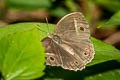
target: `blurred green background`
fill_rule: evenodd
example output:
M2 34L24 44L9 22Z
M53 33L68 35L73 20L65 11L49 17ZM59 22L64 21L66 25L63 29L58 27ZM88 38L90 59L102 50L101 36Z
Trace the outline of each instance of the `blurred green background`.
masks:
M19 23L24 22L42 22L46 23L45 17L49 18L48 19L48 22L52 24L56 24L60 19L62 17L69 13L77 11L78 12L82 12L86 18L90 26L91 34L92 36L105 42L112 45L118 49L120 49L120 4L120 0L0 0L0 27L11 24ZM117 60L112 60L103 63L97 64L93 66L88 66L85 70L77 72L65 70L61 69L63 68L49 67L49 66L45 69L45 73L47 73L41 78L35 80L120 80L120 64L119 62L120 60L116 61Z

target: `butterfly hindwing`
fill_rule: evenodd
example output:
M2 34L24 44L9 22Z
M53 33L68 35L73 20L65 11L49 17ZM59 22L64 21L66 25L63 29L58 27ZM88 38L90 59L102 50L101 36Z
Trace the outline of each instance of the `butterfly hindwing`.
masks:
M70 46L68 44L64 43L62 43L59 45L53 42L51 42L52 40L51 39L47 37L48 38L43 39L42 41L43 43L47 54L46 59L46 63L47 65L56 66L60 66L64 68L64 69L68 69L77 71L78 70L82 70L85 66L84 62L82 62L82 59L78 59L78 58L73 56L64 49L64 47L62 47L63 44L67 46ZM47 40L47 44L49 42L48 46L46 43Z

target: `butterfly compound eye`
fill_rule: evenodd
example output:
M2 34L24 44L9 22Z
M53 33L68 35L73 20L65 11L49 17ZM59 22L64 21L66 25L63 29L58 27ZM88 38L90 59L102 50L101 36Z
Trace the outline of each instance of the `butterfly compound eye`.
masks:
M53 40L57 42L58 43L60 43L60 37L56 35L54 35Z

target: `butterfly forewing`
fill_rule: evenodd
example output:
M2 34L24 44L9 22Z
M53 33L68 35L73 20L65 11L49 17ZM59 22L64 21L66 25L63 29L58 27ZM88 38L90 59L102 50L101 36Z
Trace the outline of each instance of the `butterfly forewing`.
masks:
M76 30L75 26L77 26L77 29L79 33L82 32L83 33L84 32L89 33L89 26L86 20L85 21L85 17L81 14L83 13L77 12L73 12L75 13L71 13L65 16L58 22L54 31L55 34L64 34L64 32L71 31L75 31Z
M43 44L44 48L45 46L46 55L47 53L46 60L46 64L49 65L54 66L58 66L62 65L62 63L60 59L59 54L56 50L56 46L52 39L48 37L47 37L42 40Z
M86 65L88 63L93 59L94 55L94 50L93 45L90 40L90 31L89 26L86 20L85 21L85 17L81 14L83 13L78 12L74 12L74 13L69 14L63 17L57 24L54 32L55 32L56 35L61 36L59 37L63 40L61 41L67 42L67 44L71 45L72 49L73 47L76 55L77 56L73 55L76 56L74 57L78 56L83 59L83 63L84 61Z

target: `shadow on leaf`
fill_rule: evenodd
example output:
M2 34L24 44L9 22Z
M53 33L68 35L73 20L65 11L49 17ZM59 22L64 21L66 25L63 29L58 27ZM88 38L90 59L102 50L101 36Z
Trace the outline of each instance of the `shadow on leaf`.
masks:
M113 70L120 69L120 63L118 61L115 60L109 61L102 63L101 63L91 66L85 68L84 70L75 72L73 71L65 70L60 67L52 67L48 66L45 71L46 72L46 76L45 74L42 78L36 80L45 80L43 79L47 77L50 78L56 78L60 79L58 78L65 80L79 80L77 79L82 80L84 80L86 76L87 77L92 76L100 73L101 74L105 72L112 71Z

